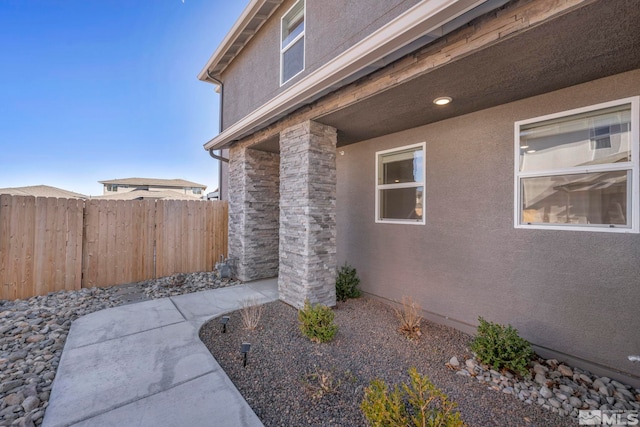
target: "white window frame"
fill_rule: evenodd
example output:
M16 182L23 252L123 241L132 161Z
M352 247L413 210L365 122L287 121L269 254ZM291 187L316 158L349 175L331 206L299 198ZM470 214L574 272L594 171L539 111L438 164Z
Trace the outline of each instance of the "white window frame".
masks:
M640 181L639 177L640 133L639 127L640 121L640 96L635 96L547 115L530 119L515 122L514 133L514 227L520 229L536 229L582 231L620 233L640 233ZM544 121L561 118L602 109L619 106L625 104L631 104L631 161L622 163L612 163L601 165L591 165L531 172L520 172L520 130L522 126ZM630 179L627 184L632 188L628 191L631 207L630 226L587 225L581 224L574 225L560 224L521 223L521 182L521 178L542 177L552 175L564 175L599 172L611 172L613 171L630 171Z
M374 161L375 163L375 223L393 224L416 225L425 225L426 213L426 141L420 143L412 144L376 152ZM407 150L414 148L421 148L423 153L422 158L423 163L422 168L423 174L421 182L413 182L393 184L379 184L379 172L380 168L379 159L383 155L395 152ZM416 219L386 219L380 217L380 191L388 189L413 188L419 187L423 187L422 206L422 217L420 220Z
M280 54L280 86L282 86L303 72L306 66L306 37L305 37L307 25L306 0L298 0L283 14L281 18L279 46ZM304 3L303 9L304 25L304 30L284 47L282 45L283 38L284 20L291 10L295 8L300 2ZM284 78L284 53L291 48L300 38L304 38L303 43L303 62L302 69L297 73L285 81Z

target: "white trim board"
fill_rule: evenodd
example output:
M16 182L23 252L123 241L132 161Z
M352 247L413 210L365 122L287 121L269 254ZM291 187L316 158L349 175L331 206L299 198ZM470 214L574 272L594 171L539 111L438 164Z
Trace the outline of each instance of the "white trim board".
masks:
M223 148L246 135L260 125L293 109L327 89L337 84L388 55L449 22L488 0L430 0L422 1L347 50L297 82L223 131L203 146L206 150Z

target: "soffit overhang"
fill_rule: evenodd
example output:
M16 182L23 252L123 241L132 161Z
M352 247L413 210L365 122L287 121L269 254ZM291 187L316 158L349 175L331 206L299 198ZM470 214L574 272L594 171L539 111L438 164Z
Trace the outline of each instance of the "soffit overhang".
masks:
M251 0L238 19L198 75L198 79L218 85L218 81L223 71L227 67L246 45L284 0Z
M338 129L338 146L345 145L466 114L640 68L640 9L635 1L623 0L598 0L514 35L499 42L416 77L402 84L377 93L341 109L313 119ZM432 103L434 99L443 96L453 97L453 103L440 108Z
M298 81L269 101L223 131L203 146L206 150L226 148L238 140L278 120L287 114L359 78L385 66L402 56L465 24L474 18L506 3L509 0L431 0L420 2L346 51ZM207 71L213 75L212 69L218 66L215 61L210 61L198 77L206 81ZM212 58L223 55L224 49L222 44Z

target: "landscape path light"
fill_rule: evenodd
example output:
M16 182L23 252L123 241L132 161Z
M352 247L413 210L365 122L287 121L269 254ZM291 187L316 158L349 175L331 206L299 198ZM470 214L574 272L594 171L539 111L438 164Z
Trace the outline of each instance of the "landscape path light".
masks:
M244 342L241 346L241 350L240 350L243 355L243 367L246 367L247 363L247 355L250 350L251 344L249 343Z
M227 329L227 324L229 321L230 317L228 316L222 316L220 320L220 324L221 322L223 326L222 329L222 333L226 333Z

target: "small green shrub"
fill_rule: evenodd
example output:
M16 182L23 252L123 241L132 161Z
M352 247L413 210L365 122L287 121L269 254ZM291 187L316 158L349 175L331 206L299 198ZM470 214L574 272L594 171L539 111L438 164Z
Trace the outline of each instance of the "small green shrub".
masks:
M345 301L350 298L357 298L361 296L361 292L358 288L360 281L356 269L352 267L346 263L338 269L336 283L336 297L338 301Z
M471 349L476 355L479 361L491 366L495 370L507 369L523 376L529 373L528 366L534 354L530 343L518 335L518 331L510 325L506 326L486 321L481 317L478 318L480 323L477 329L477 334L471 344Z
M440 390L425 376L420 375L415 368L410 368L409 373L410 379L409 384L402 384L402 391L397 385L391 393L384 381L377 379L372 381L370 386L365 389L365 395L360 407L365 417L371 426L378 427L403 427L407 426L450 427L461 427L465 425L461 419L459 414L455 409L458 404L450 401L445 393Z
M334 322L334 313L329 307L319 304L311 305L307 299L303 309L298 311L299 326L302 333L312 341L318 343L331 341L334 337L339 327Z
M402 400L402 395L397 385L391 393L385 382L375 378L365 390L365 395L360 407L365 417L370 425L376 427L381 427L404 426L408 425L407 411Z

